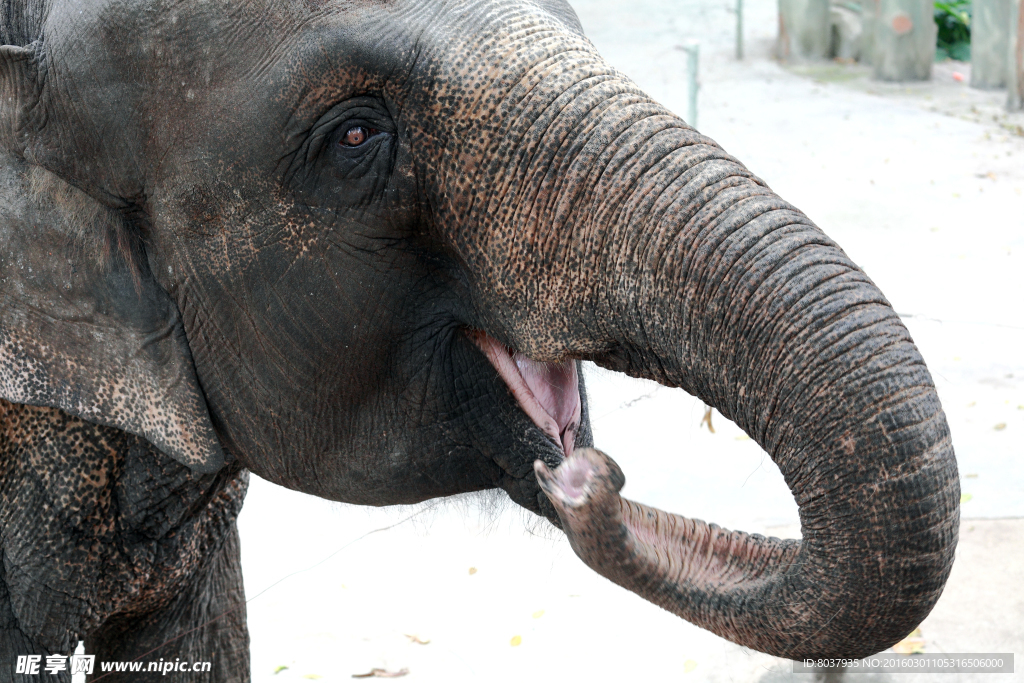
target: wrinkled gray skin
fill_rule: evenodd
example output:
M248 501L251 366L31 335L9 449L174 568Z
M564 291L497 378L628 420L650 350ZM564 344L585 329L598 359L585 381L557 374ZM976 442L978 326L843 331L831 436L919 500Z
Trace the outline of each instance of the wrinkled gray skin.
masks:
M0 401L3 486L0 492L0 681L12 680L15 654L69 652L80 637L100 659L212 660L210 674L171 674L191 680L245 680L249 661L235 520L250 470L288 487L338 501L382 506L495 487L561 527L582 559L599 572L667 609L738 643L786 657L867 655L897 642L928 614L948 577L956 541L959 489L948 429L928 371L901 322L877 288L830 239L723 150L651 100L599 57L561 0L316 0L277 2L57 0L0 4ZM736 422L773 456L800 506L803 541L765 540L650 509L618 497L623 475L606 455L580 447L590 445L585 394L573 371L581 360L688 390ZM539 377L550 377L555 397L531 403Z

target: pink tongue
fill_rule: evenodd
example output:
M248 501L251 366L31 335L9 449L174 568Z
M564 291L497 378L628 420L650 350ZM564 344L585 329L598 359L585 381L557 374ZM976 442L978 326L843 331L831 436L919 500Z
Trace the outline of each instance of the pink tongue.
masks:
M572 453L581 415L581 402L576 363L572 361L557 363L546 363L532 360L520 353L515 352L513 359L520 373L536 400L547 414L555 421L564 452L567 456Z

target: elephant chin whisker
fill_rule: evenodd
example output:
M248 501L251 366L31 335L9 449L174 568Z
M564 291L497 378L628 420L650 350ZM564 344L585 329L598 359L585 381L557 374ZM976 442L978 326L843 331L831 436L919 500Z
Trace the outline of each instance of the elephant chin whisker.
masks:
M536 426L561 446L567 457L573 452L581 418L582 406L576 361L550 362L535 361L501 343L483 331L476 330L469 333L469 337L483 352L510 390L523 410Z

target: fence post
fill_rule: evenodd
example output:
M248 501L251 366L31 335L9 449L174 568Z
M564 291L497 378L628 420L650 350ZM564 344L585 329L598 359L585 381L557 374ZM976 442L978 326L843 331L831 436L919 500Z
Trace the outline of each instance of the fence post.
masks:
M699 60L699 43L695 42L691 42L681 46L682 50L687 54L688 110L687 123L696 130L697 127L697 111L699 80L698 76Z
M743 0L736 0L736 12L737 16L736 25L736 59L741 61L744 57L743 40Z
M932 0L881 0L878 6L878 14L873 27L873 51L874 77L881 80L895 81L930 80L936 45L937 27L934 21Z
M830 38L830 0L779 0L779 31L776 52L778 58L782 60L822 60L828 57Z
M1024 108L1024 0L1013 0L1011 10L1009 24L1010 28L1008 58L1008 70L1007 75L1008 97L1007 108L1011 110L1019 110Z
M971 30L971 87L983 89L993 89L1006 87L1010 28L1010 17L1012 0L974 0Z

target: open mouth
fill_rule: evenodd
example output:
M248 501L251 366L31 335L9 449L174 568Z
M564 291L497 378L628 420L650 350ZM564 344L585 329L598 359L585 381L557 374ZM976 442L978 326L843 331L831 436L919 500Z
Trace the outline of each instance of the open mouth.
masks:
M521 353L502 344L482 331L472 331L468 335L481 349L507 385L523 410L539 428L561 446L567 457L573 452L581 417L581 402L577 364L572 360L556 363L534 361Z

